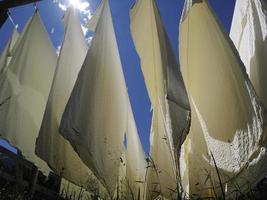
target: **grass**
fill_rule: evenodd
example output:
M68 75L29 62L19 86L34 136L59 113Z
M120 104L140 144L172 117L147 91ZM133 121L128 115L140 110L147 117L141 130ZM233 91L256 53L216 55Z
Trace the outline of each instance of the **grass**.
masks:
M205 182L209 180L211 185L210 192L210 196L205 197L194 194L188 195L182 187L173 192L177 193L177 198L172 200L267 200L267 177L265 178L253 188L249 182L245 180L246 183L241 188L248 188L246 193L242 192L243 191L238 184L234 182L234 178L232 178L226 175L221 173L217 166L217 164L213 155L210 151L210 162L213 162L216 171L213 175L206 169L207 174ZM152 158L150 156L148 164L149 163L147 168L153 168L158 177L158 171L156 166ZM160 191L150 191L151 195L149 196L153 196L153 192L158 192L158 196L156 199L163 199ZM231 184L232 192L227 192L227 188ZM178 176L178 181L177 185L181 186L181 180ZM228 182L223 182L223 177L230 181Z
M251 187L248 182L246 187L250 188L248 192L244 194L241 190L241 187L233 182L230 184L234 185L232 193L225 193L225 183L222 182L222 178L231 179L224 174L221 174L218 168L214 157L211 152L211 160L214 164L216 171L212 178L211 172L207 171L206 181L211 181L211 189L214 197L200 197L197 195L189 195L184 192L182 188L172 191L175 193L181 191L175 200L200 200L204 199L217 200L223 200L227 199L232 200L262 200L267 199L267 177L259 183L256 187ZM15 181L11 183L0 178L0 200L53 200L47 195L36 192L33 198L30 198L29 192L29 188L22 188L18 186ZM99 188L97 184L93 180L89 180L89 188L87 188L91 193L86 193L84 189L80 188L80 190L73 191L66 185L59 193L55 200L99 200ZM157 168L152 158L150 158L148 168L154 168L156 175L159 176ZM135 200L131 190L131 200ZM154 191L158 192L156 196L160 197L160 191ZM121 196L120 200L127 198ZM217 180L216 184L212 181ZM101 199L109 199L104 197ZM177 185L181 185L179 182ZM124 182L127 184L127 181ZM160 190L160 186L158 189ZM217 187L214 186L217 185Z
M0 189L0 200L30 200L29 196L27 192L19 191L14 186L9 183L8 182L5 186Z
M232 197L228 197L227 195L223 196L207 197L200 197L196 195L191 195L190 198L186 198L184 194L182 199L181 197L178 199L189 200L222 200L226 199L233 200L265 200L267 196L267 179L265 179L254 188L251 188L248 193L244 194L240 193L238 189L236 191L236 196ZM27 190L19 190L14 183L3 183L3 181L1 181L0 186L0 200L52 200L48 196L37 194L31 199ZM74 192L70 192L68 188L67 187L63 189L59 195L55 200L98 200L99 198L98 194L91 193L90 195L86 194L85 194L83 189L80 189L80 191Z
M29 193L29 191L27 189L23 190L19 190L15 185L14 187L14 183L6 183L5 185L1 185L0 192L0 200L52 200L50 196L38 193L36 193L31 199ZM97 194L85 194L84 189L79 190L81 191L75 192L70 192L69 193L68 188L66 188L62 190L62 192L58 195L59 196L53 199L56 200L97 200L99 199Z

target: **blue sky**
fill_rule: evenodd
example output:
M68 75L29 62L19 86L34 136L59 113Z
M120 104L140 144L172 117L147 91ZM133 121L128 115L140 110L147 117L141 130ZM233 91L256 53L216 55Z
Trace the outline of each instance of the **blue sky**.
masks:
M149 139L151 119L150 103L145 86L143 77L140 66L139 60L132 41L130 30L129 8L133 5L134 0L110 0L110 4L115 30L118 44L125 77L132 106L140 138L146 153L149 153ZM64 11L58 5L68 5L68 0L44 0L36 4L40 12L44 24L56 50L60 45L63 35L63 26L61 23L61 19L64 13ZM184 0L156 0L164 24L176 55L178 59L178 28ZM235 0L210 0L210 6L211 5L226 31L229 32L234 8ZM12 18L15 24L18 24L18 29L20 33L27 21L33 13L34 9L33 3L28 5L15 8L10 10ZM0 52L2 52L3 48L11 34L14 25L8 19L0 31ZM81 23L84 23L86 17L95 11L100 0L79 0L84 2L88 2L89 6L81 14ZM89 38L91 36L88 32L85 37ZM4 143L0 141L0 145Z

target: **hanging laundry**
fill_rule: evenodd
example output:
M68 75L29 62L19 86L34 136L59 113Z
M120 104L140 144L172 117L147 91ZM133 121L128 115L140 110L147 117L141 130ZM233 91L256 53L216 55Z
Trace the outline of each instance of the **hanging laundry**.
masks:
M138 134L130 102L129 100L128 107L127 123L126 136L127 140L126 155L126 168L127 190L127 199L135 199L144 200L146 173L146 169L147 165L145 155Z
M185 90L183 80L170 43L160 17L155 1L151 0L138 0L131 11L131 30L135 46L141 61L141 67L143 72L146 85L152 105L153 115L150 144L150 156L152 160L154 169L148 170L155 170L160 187L146 186L149 188L156 188L161 190L156 192L167 198L176 198L177 192L178 163L177 162L178 152L182 143L185 138L189 124L190 114L190 110L188 98ZM149 175L155 173L147 173Z
M123 142L126 129L127 109L128 97L117 44L110 11L108 0L103 0L97 11L98 15L94 15L89 27L95 30L94 36L78 77L62 117L60 131L63 136L68 139L85 164L88 166L108 190L110 197L113 197L116 187L119 173L120 159L123 149ZM92 22L95 22L95 26L92 26Z
M50 90L56 64L56 54L46 31L41 21L38 11L36 11L28 22L16 44L15 51L7 69L3 73L0 78L0 100L1 104L0 115L0 131L1 137L5 139L20 150L24 156L35 164L44 172L48 172L49 169L45 162L44 162L35 155L35 143L44 113L45 107Z
M260 0L237 0L236 3L233 18L230 34L230 36L233 41L246 68L246 70L253 85L257 94L267 108L267 88L266 90L267 82L266 76L267 72L267 57L266 59L267 51L267 10L266 1Z
M116 187L116 191L115 191L113 199L126 200L128 199L127 194L127 184L126 171L127 167L126 158L126 149L124 146L124 149L122 153L120 158L119 175L117 181Z
M16 28L14 28L10 39L8 41L0 57L0 76L6 69L6 68L10 62L11 59L13 55L14 50L13 49L14 46L19 37L19 34Z
M215 193L219 196L225 196L233 194L237 187L242 191L248 190L263 177L267 166L267 156L266 149L264 145L266 141L264 132L266 121L266 112L259 100L245 72L245 69L234 47L231 43L230 38L225 34L209 6L206 0L199 0L194 2L191 8L185 7L185 11L180 24L180 52L181 70L189 96L192 113L192 118L189 136L184 144L182 161L184 172L183 176L184 188L188 189L189 194L195 194L201 197L214 197Z
M81 160L68 141L64 137L60 135L58 131L62 115L78 75L79 71L84 60L88 49L87 44L82 31L80 23L79 14L74 7L69 7L65 13L63 21L65 28L65 33L63 42L61 48L53 81L44 116L36 145L36 152L38 156L48 163L48 164L55 172L69 181L88 190L91 188L91 184L96 184L97 179L91 171ZM98 182L101 195L105 192L103 186Z

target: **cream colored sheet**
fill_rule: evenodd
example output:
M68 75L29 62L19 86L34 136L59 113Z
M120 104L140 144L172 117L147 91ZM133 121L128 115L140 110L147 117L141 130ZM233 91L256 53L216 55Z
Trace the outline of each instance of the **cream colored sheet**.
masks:
M110 195L113 196L116 186L119 171L120 161L120 157L122 152L124 135L126 130L127 108L128 98L120 59L114 30L108 1L104 0L101 7L99 19L97 23L94 36L91 45L81 69L62 118L60 129L61 134L68 139L85 164L90 168L108 190Z
M42 23L38 12L36 11L28 22L15 46L15 51L12 59L9 65L0 78L0 100L1 104L0 115L0 131L1 137L7 140L14 146L21 150L22 154L28 159L33 162L44 172L48 173L49 169L45 163L35 155L35 143L44 113L45 107L51 86L51 85L56 63L56 54L48 35Z
M127 174L126 176L127 171L127 167L128 167L126 159L126 149L127 148L123 147L123 151L121 156L120 159L119 174L116 185L116 190L114 194L114 198L113 199L125 200L132 199L127 196Z
M19 37L19 34L16 28L14 28L12 34L5 47L0 57L0 76L4 72L9 63L12 58L13 54L13 48L15 44Z
M126 159L126 168L127 190L127 199L137 199L144 200L145 184L146 169L147 165L145 155L138 134L130 102L128 104L127 126L126 135L127 140Z
M93 187L94 191L97 186L100 194L103 195L106 192L97 179L91 171L81 160L70 144L58 131L62 115L74 85L88 49L86 41L81 28L79 14L74 7L69 7L65 13L63 21L65 28L65 32L64 39L62 44L52 85L42 124L37 141L36 152L38 156L48 163L48 164L55 172L63 177L67 180L90 191Z
M260 0L237 0L236 2L230 34L230 36L234 43L245 66L248 74L253 85L258 95L267 108L267 80L266 76L267 72L267 57L266 59L267 51L267 10L266 1Z
M267 163L266 161L267 157L265 145L265 136L264 132L266 121L265 109L261 104L245 72L245 69L234 47L231 43L229 37L224 33L212 11L209 7L206 0L201 1L197 1L187 13L180 26L180 52L181 70L190 99L190 103L192 110L192 118L190 132L184 147L184 151L182 159L184 166L184 188L188 188L189 194L197 194L201 196L214 196L212 189L215 186L217 195L222 194L221 189L215 167L215 162L219 171L225 193L228 195L239 186L242 192L252 186L263 177L265 172ZM211 152L213 155L215 160L212 159Z
M171 46L161 20L155 1L151 0L138 0L132 9L130 14L131 18L131 30L135 46L141 62L141 67L143 72L146 85L152 105L153 113L153 122L151 130L150 151L150 155L155 165L157 177L159 182L158 193L168 198L174 198L177 194L177 177L178 173L177 164L177 160L178 150L186 136L189 123L189 111L190 113L189 103L182 78ZM155 186L147 185L147 191ZM153 173L148 173L149 176ZM148 177L148 180L152 179Z

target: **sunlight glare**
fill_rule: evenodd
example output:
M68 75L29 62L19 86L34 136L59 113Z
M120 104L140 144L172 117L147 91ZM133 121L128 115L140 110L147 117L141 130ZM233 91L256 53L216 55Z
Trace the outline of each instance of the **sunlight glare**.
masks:
M69 3L78 9L83 12L86 12L88 10L89 4L88 2L82 2L79 0L69 0Z

